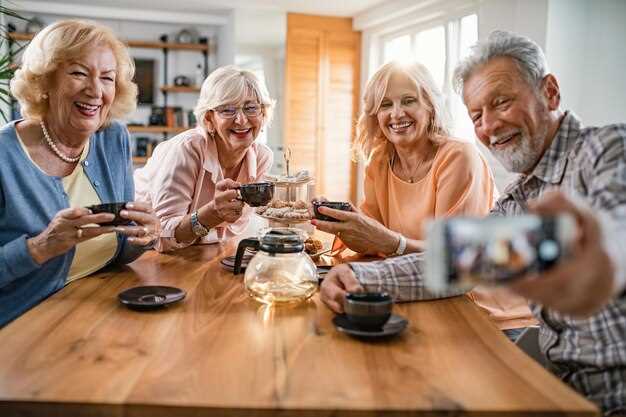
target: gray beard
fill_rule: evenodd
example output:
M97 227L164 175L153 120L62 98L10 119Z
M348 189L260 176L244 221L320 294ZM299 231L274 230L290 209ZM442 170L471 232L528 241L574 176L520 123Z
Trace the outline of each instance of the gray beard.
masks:
M535 166L542 154L542 150L541 141L535 140L531 140L527 135L521 135L517 143L502 150L497 150L490 146L489 149L493 156L509 171L515 173L528 173Z

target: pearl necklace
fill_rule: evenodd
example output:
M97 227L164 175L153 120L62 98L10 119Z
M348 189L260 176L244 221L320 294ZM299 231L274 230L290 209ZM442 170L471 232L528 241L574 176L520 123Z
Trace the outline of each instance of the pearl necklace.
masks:
M44 136L48 145L51 149L59 158L68 163L74 163L80 160L82 153L75 157L71 157L61 152L56 145L50 136L46 128L45 124L43 120L41 120L40 123Z

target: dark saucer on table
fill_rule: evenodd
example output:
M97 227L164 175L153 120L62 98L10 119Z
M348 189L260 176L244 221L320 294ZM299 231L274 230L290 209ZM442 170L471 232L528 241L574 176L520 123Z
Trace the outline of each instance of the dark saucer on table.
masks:
M354 324L344 313L340 315L336 315L333 319L333 323L338 330L349 335L362 338L381 338L394 336L402 332L408 326L408 320L401 316L392 314L389 319L381 328L375 329L365 329Z
M220 264L226 269L232 272L234 270L235 260L235 256L230 256L223 258L220 262ZM247 253L243 255L242 259L242 263L241 265L242 269L245 269L251 259L252 259L253 255Z
M185 298L186 294L184 290L178 288L166 286L141 286L128 289L118 294L118 298L121 303L132 309L141 310L147 310L159 308L179 301Z

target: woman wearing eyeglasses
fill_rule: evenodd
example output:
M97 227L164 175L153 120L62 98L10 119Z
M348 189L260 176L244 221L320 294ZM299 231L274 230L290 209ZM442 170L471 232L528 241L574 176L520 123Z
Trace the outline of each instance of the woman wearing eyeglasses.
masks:
M213 71L204 82L194 112L198 121L197 126L159 144L144 167L135 171L136 200L150 202L161 222L162 231L155 248L162 252L178 249L196 243L213 243L243 232L253 211L237 199L237 187L242 183L258 182L271 167L273 158L270 148L255 141L262 128L270 122L274 105L265 86L252 72L232 66L226 66Z

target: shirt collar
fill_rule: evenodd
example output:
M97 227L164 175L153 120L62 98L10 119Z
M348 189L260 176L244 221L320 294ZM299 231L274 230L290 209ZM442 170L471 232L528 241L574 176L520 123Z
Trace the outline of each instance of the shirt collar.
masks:
M563 118L552 142L533 171L528 177L534 176L547 183L554 184L560 184L565 173L570 152L576 144L579 137L582 124L578 118L572 112L565 112Z
M210 137L204 129L198 126L197 131L205 138L207 150L203 167L206 171L210 173L215 182L222 180L224 177L222 169L219 160L217 147L214 138ZM245 183L253 182L257 176L257 157L256 146L254 142L247 150L244 159L241 170L238 176L237 181Z

